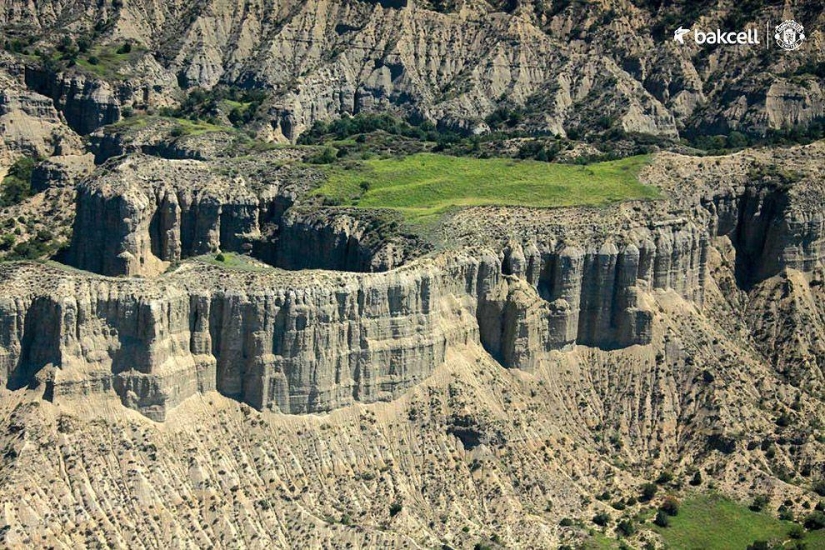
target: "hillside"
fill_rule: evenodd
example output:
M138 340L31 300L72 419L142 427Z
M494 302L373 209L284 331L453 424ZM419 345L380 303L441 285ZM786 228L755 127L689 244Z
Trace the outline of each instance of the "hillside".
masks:
M416 548L814 549L825 545L825 167L821 3L600 1L360 0L37 1L0 0L0 83L0 546L12 548ZM671 38L675 27L753 29L791 17L806 25L800 49L681 46Z

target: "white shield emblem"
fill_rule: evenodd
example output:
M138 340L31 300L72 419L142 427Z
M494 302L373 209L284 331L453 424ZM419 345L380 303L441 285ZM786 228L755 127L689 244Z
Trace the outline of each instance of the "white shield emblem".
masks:
M785 20L776 27L774 37L777 44L784 50L791 51L798 49L801 45L805 38L804 31L804 27L793 20Z

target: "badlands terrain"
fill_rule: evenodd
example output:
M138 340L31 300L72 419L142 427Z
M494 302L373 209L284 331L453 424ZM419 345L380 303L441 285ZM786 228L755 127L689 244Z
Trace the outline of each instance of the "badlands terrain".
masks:
M825 548L825 157L821 4L697 2L673 7L654 2L307 1L79 2L0 0L4 51L0 52L0 489L0 545L11 548ZM801 51L678 48L669 38L679 21L742 27L793 15L811 29Z

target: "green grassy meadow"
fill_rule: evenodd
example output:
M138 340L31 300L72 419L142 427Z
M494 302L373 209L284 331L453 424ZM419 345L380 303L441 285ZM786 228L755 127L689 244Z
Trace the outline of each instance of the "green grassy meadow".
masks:
M597 206L630 199L652 199L660 197L658 190L639 182L638 173L649 161L649 156L639 156L587 165L558 164L535 161L498 158L484 159L423 153L403 157L366 160L353 169L333 164L328 169L328 179L316 192L333 200L335 204L375 208L390 208L402 211L409 220L434 216L452 207L488 205L546 207L589 205Z
M670 518L670 525L665 528L655 528L665 540L667 549L678 550L744 550L750 544L757 540L768 541L790 541L788 534L793 524L786 521L782 521L767 513L755 512L741 504L717 495L703 495L683 501L677 516ZM825 549L825 531L807 532L802 540L809 550Z

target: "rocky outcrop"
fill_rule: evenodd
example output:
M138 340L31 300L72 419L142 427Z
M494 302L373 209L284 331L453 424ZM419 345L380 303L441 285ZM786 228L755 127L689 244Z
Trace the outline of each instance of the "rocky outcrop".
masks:
M54 400L92 392L115 391L125 405L161 421L166 411L193 393L214 390L258 407L293 413L318 412L361 401L388 399L421 380L443 361L447 346L478 339L474 311L479 262L465 256L447 264L431 264L388 274L347 278L339 284L297 284L266 275L247 280L237 278L226 285L220 272L202 273L197 277L148 282L69 277L52 272L40 285L48 291L28 293L12 292L12 288L31 284L39 269L5 270L0 315L0 375L12 387L45 383L44 393Z
M26 85L39 93L52 99L54 105L63 115L69 126L80 134L86 134L104 125L117 122L121 115L121 104L116 92L111 85L102 80L93 79L79 73L71 74L54 73L28 65L25 72Z
M619 236L618 240L585 247L557 242L538 246L531 241L524 247L519 243L511 243L503 252L502 268L506 280L518 281L483 294L479 315L482 338L485 347L505 365L528 369L535 364L537 352L568 348L575 343L607 349L648 344L651 339L652 313L644 303L642 293L652 290L673 290L686 299L702 304L707 264L708 244L706 234L695 226L677 221L652 230L640 229Z
M68 155L80 152L82 146L80 138L68 128L60 113L54 106L49 98L25 88L24 79L24 65L6 59L6 54L0 52L0 84L2 88L0 95L0 160L0 166L9 165L21 155L32 157L45 157L53 155Z
M290 209L294 199L289 190L276 181L260 186L239 176L231 178L201 162L156 159L136 155L113 165L109 171L87 181L79 188L75 224L69 260L76 267L104 275L155 275L186 258L219 251L249 253L274 266L292 270L312 268L348 271L384 271L399 266L412 256L416 243L404 238L384 238L386 217L333 208L308 210Z
M272 265L292 270L305 269L331 269L362 272L374 272L385 271L401 266L415 255L416 243L401 238L387 239L381 236L388 231L381 225L387 223L386 219L364 213L355 216L346 211L339 212L335 209L290 209L280 221L280 230L275 244Z
M547 351L569 349L575 342L608 349L650 342L652 313L640 298L645 289L674 289L686 297L701 300L705 241L688 227L671 226L635 236L635 244L604 244L597 249L556 248L512 245L501 258L491 251L469 251L416 262L385 273L361 275L329 272L228 274L215 268L191 267L156 280L114 280L42 272L40 267L4 272L5 299L0 307L3 378L13 387L43 381L46 394L55 399L95 391L116 391L124 404L158 420L188 395L213 389L254 406L292 413L320 412L358 401L388 399L426 377L442 361L449 346L475 340L508 367L533 370ZM112 217L126 223L139 217L140 209L122 199ZM173 243L192 241L160 238L161 253L178 253ZM39 276L42 292L19 292ZM207 201L196 208L218 220L218 208L209 209ZM185 210L169 207L160 210L161 215Z
M94 157L90 154L84 155L68 155L51 157L37 164L32 171L31 184L33 192L42 192L53 187L70 186L92 172L94 168Z
M810 196L802 186L793 187L754 182L741 189L719 193L703 203L710 215L710 231L712 235L728 237L736 250L736 277L740 285L747 288L779 273L787 268L810 273L825 262L825 214L821 209L821 193ZM801 194L806 195L802 201L796 197Z

